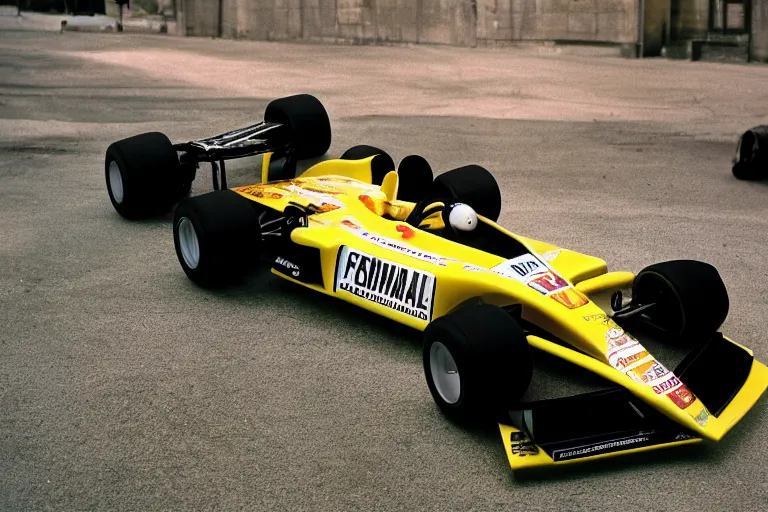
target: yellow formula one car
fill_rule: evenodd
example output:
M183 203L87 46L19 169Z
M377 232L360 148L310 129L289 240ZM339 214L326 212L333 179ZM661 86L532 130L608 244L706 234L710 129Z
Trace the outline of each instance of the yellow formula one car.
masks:
M261 126L281 135L275 138L262 132L250 148L229 152L223 141L238 139L234 132L205 143L170 146L172 153L151 150L180 168L203 160L264 152L261 183L212 192L180 201L173 213L173 236L179 261L188 278L202 286L218 286L236 280L261 261L267 261L275 275L316 291L338 298L423 332L423 366L430 393L445 415L459 422L497 422L512 469L560 464L722 438L758 400L768 386L768 368L755 359L752 352L719 333L730 306L725 286L714 266L698 261L670 261L654 264L637 273L608 271L605 261L515 234L495 223L501 211L501 192L492 174L472 164L434 176L425 159L412 155L396 166L384 152L368 146L353 147L343 158L322 161L295 178L292 157L326 151L330 143L327 115L316 99L277 99L290 105L284 124ZM604 378L609 389L564 398L524 403L533 372L533 349L559 357ZM694 348L674 370L666 367L640 342L641 333L669 343L690 342ZM107 156L105 171L108 185L138 172L110 154L124 155L126 146L119 142ZM154 207L183 193L183 187L166 185L163 194L151 195ZM314 128L320 132L321 144L310 136ZM113 204L119 195L109 191Z

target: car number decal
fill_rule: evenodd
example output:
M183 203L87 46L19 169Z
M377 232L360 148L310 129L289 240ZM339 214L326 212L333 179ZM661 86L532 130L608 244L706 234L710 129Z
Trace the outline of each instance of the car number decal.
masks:
M436 279L433 274L374 256L343 245L340 250L335 283L335 293L345 292L415 318L428 322L432 319L433 297Z

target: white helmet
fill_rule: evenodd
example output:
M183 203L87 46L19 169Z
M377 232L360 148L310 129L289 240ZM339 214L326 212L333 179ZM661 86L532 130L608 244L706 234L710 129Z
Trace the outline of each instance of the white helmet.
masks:
M462 203L457 203L451 209L448 216L448 221L451 227L457 231L468 232L472 231L477 227L478 221L477 214L473 208L466 204Z

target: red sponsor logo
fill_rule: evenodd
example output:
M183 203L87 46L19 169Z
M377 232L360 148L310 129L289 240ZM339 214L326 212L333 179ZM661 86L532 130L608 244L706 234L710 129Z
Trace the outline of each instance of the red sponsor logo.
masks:
M559 276L551 272L547 272L533 279L527 284L531 287L543 294L547 294L564 288L568 286L567 282Z
M690 390L689 390L684 384L667 395L679 408L684 409L691 405L696 399Z
M402 224L404 225L397 225L396 229L401 235L404 239L413 238L411 237L415 236L415 232L411 228L406 225Z

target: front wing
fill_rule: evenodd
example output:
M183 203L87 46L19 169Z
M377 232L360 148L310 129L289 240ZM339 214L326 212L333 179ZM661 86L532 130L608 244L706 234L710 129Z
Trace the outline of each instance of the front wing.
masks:
M509 421L499 425L504 447L512 470L578 462L700 442L705 439L719 440L754 406L768 386L768 367L757 361L749 350L729 340L718 333L703 347L693 352L678 365L675 372L705 406L709 416L701 418L695 429L682 424L655 407L654 401L621 387L564 398L526 403L509 413Z

